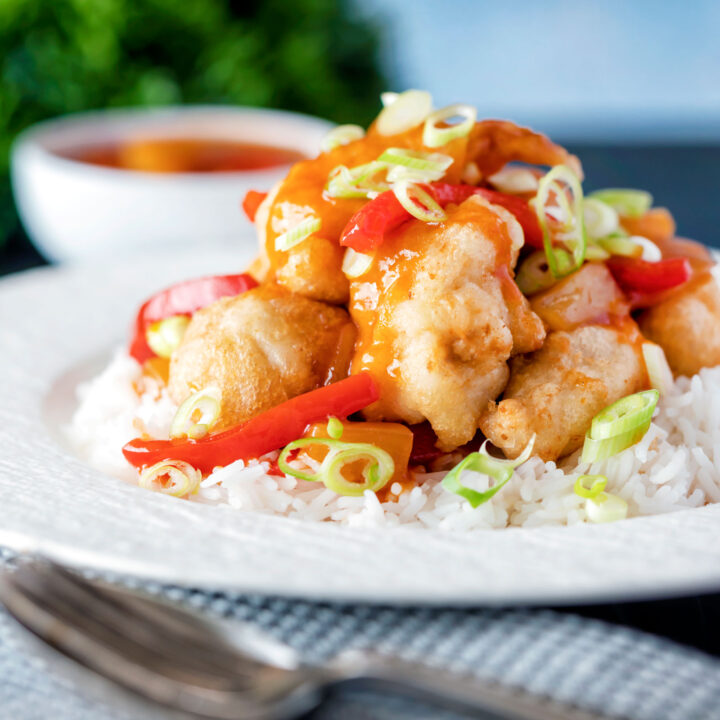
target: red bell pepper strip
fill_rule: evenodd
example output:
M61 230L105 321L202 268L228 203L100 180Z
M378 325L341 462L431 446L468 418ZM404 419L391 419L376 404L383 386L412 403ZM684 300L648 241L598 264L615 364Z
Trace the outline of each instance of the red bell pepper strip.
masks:
M150 324L175 315L189 315L223 297L237 295L257 286L257 282L248 273L231 275L204 277L183 282L170 287L153 296L142 305L138 312L134 325L133 335L129 347L129 354L141 364L155 355L146 342L146 330Z
M397 228L412 217L399 202L392 191L386 191L367 203L351 217L340 238L340 244L361 252L370 251L381 244L386 234ZM426 186L435 197L438 203L443 207L449 204L459 204L472 195L480 195L492 203L501 205L514 215L523 229L527 243L537 248L543 248L542 233L535 214L525 199L492 190L468 185L455 185L444 183L432 183Z
M650 262L635 258L614 256L605 261L607 266L617 283L627 294L638 293L648 294L661 292L673 288L686 282L691 277L692 269L689 260L683 257L668 258L655 262Z
M242 208L248 218L252 222L254 222L258 207L264 201L268 194L269 193L250 190L246 194L242 202Z
M123 449L124 457L135 467L147 466L166 459L183 460L204 473L209 473L217 466L225 466L239 459L248 460L278 449L303 436L306 428L311 423L324 421L331 416L343 419L376 401L379 397L378 385L369 373L361 372L338 382L309 392L286 401L232 428L197 440L144 440L137 438L126 444Z
M401 225L412 217L397 199L394 193L390 190L382 193L366 204L352 216L343 230L340 240L341 245L350 247L359 252L365 252L373 249L382 243L386 233L390 232Z
M525 199L520 197L485 188L468 185L456 185L441 183L433 183L431 186L438 202L442 206L452 203L459 204L472 195L480 195L491 203L502 206L515 216L522 228L526 243L538 249L543 249L543 235L536 214Z

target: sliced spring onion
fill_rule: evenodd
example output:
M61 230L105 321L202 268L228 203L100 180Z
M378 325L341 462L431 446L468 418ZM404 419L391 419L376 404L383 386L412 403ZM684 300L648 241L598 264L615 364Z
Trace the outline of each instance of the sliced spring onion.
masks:
M479 184L482 179L482 174L478 166L473 160L465 164L461 178L461 181L466 184L475 185Z
M615 233L606 237L598 239L597 242L602 248L612 255L616 255L628 257L633 257L637 258L641 256L643 252L642 246L629 237L619 233Z
M217 421L221 411L221 391L216 387L207 387L190 395L179 407L171 424L170 431L170 438L188 438L196 440L205 436Z
M604 409L593 418L590 430L591 438L598 440L613 437L636 429L649 424L658 401L659 393L653 389L644 391L622 398Z
M673 375L668 363L662 347L654 343L644 342L642 345L642 350L648 376L651 386L662 395L666 395L673 386Z
M608 438L598 439L594 439L587 434L584 441L581 458L581 462L586 463L591 463L609 458L636 444L643 438L649 427L649 423L646 425Z
M320 148L322 152L328 152L340 146L346 145L353 141L358 140L364 137L365 131L361 126L352 124L340 125L330 130L321 143Z
M587 197L583 204L583 210L585 226L589 237L595 239L601 238L609 235L617 231L619 227L619 216L615 209L611 206L594 197Z
M388 148L378 157L378 162L391 166L391 170L388 174L388 180L392 182L402 179L415 179L425 182L440 180L453 162L453 157L439 153L433 153L397 148Z
M339 450L335 453L329 453L321 467L324 471L324 476L322 480L326 487L340 495L353 496L361 496L367 489L376 492L385 486L394 473L394 461L389 453L374 445L367 443L346 443L346 448ZM346 479L342 473L343 467L365 460L366 465L362 472L365 482L361 484Z
M515 280L521 291L526 295L531 295L546 289L555 284L556 279L550 271L546 256L543 251L534 251L520 264ZM573 264L570 255L565 251L558 248L553 250L558 255L564 257L558 257L558 264L562 267Z
M606 486L608 481L606 476L598 474L599 475L581 475L575 483L574 488L575 494L586 499L591 499L602 493Z
M371 267L373 260L373 256L368 254L359 253L351 248L346 248L343 260L342 269L345 275L350 278L356 278L365 274Z
M148 326L146 330L146 339L147 343L153 352L160 357L169 358L180 344L191 319L184 315L176 315L153 323Z
M139 480L140 487L177 497L182 497L196 492L203 475L196 469L184 461L174 460L164 460L144 469L141 474Z
M380 93L380 99L383 107L388 107L394 103L397 99L399 97L399 93L390 91Z
M467 104L454 104L441 109L430 114L426 119L423 131L423 144L427 147L440 147L454 139L467 136L474 126L477 115L477 109ZM453 124L447 123L455 117L463 118L460 122ZM440 126L441 122L445 126Z
M336 167L330 172L325 189L326 193L332 197L341 198L364 198L369 197L374 193L382 192L389 189L389 184L381 177L387 170L386 164L374 161L350 169L342 165Z
M646 237L633 235L628 238L642 248L642 253L640 256L641 259L649 262L657 262L663 259L662 253L659 247L653 242Z
M551 273L557 278L564 277L580 267L585 259L587 244L587 234L585 228L583 213L583 195L581 183L573 171L565 165L558 165L553 168L540 180L534 206L543 235L544 248ZM557 236L572 254L573 264L568 268L561 268L554 248L547 216L547 207L551 192L564 216L557 231ZM566 189L572 192L572 203L568 197Z
M420 124L432 111L432 96L427 91L413 90L408 90L396 96L389 105L385 106L376 119L375 126L380 135L389 136L404 132Z
M293 441L283 449L278 459L278 466L283 473L308 481L321 482L328 488L341 495L360 496L367 490L375 492L384 487L391 478L395 469L392 456L384 450L369 443L347 443L336 439L307 438ZM329 450L315 473L306 473L289 465L288 457L293 452L314 445L326 446ZM364 461L364 467L362 471L363 482L354 482L345 478L342 472L343 467Z
M602 410L593 420L584 442L581 460L585 464L609 458L635 444L643 438L649 427L660 393L654 389L636 393L621 399Z
M327 424L327 430L328 436L332 439L340 439L342 436L344 428L342 422L336 417L329 417Z
M489 181L498 191L510 194L522 194L535 192L538 187L538 178L529 168L506 166L499 171L488 178Z
M588 518L591 522L596 523L614 522L626 518L628 513L628 503L622 498L613 494L602 492L595 497L587 499L585 505Z
M591 261L603 261L607 259L611 256L602 246L593 242L589 242L586 251L586 260Z
M275 240L275 249L278 251L287 251L302 242L308 237L319 230L322 224L321 219L317 217L308 217L301 222L295 227L280 235Z
M489 441L485 441L479 451L470 454L457 465L449 471L442 481L442 487L446 490L463 498L474 508L490 500L512 477L514 470L530 458L535 440L535 434L531 439L519 457L513 460L504 460L493 457L488 454L486 448ZM462 484L461 477L464 470L484 474L493 479L495 485L483 492L477 491Z
M607 204L614 208L619 214L628 217L640 217L651 207L653 200L652 195L645 191L633 189L620 189L610 188L593 192L590 196Z
M404 208L408 212L416 218L425 222L443 222L447 217L443 209L431 195L418 185L408 180L401 180L393 184L392 189L397 199Z

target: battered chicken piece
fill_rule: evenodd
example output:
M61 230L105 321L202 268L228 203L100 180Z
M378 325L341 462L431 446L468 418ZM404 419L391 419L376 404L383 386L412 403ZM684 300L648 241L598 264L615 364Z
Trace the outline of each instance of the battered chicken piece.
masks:
M539 348L546 332L512 279L512 270L523 242L522 230L513 215L475 195L461 205L447 210L447 220L438 226L411 221L385 238L369 271L351 284L351 314L359 331L352 371L369 370L381 386L381 399L363 412L371 420L403 420L412 424L428 419L439 439L439 447L450 451L474 437L482 411L503 389L509 376L507 361L512 354Z
M621 327L593 325L579 327L571 331L550 331L541 350L527 356L514 358L511 364L511 376L502 401L497 404L492 403L480 422L481 431L510 458L517 457L536 433L536 439L533 453L548 461L567 455L580 447L593 417L610 403L646 387L645 369L638 348L640 337L632 320L628 318Z
M639 320L640 328L645 337L663 348L670 367L676 375L692 376L702 368L720 364L720 289L713 275L708 272L689 282L687 287L643 313Z
M355 330L345 310L307 299L274 285L263 285L236 297L222 299L195 313L180 345L173 354L170 365L169 392L174 401L180 403L192 392L210 385L218 386L222 393L222 414L215 429L221 429L241 422L288 399L346 376L351 361Z

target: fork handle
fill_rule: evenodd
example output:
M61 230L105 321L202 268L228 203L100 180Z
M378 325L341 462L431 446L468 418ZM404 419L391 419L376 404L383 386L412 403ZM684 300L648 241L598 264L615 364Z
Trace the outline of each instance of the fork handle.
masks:
M355 676L345 678L346 682L358 683L365 687L399 693L411 697L458 709L482 712L484 718L495 718L507 720L602 720L608 717L573 706L564 705L549 698L529 693L520 688L514 688L478 678L387 655L362 653L363 668L357 668Z

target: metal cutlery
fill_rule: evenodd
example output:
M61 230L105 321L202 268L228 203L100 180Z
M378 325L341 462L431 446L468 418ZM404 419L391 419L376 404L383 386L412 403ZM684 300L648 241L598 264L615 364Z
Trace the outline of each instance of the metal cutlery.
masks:
M36 637L82 667L155 704L200 718L259 720L297 717L317 706L331 689L352 683L470 711L482 717L527 720L599 720L600 716L513 688L391 656L363 650L344 651L322 666L305 665L292 648L247 625L207 618L143 594L91 579L46 560L29 559L20 561L17 569L0 577L0 599L12 617Z

